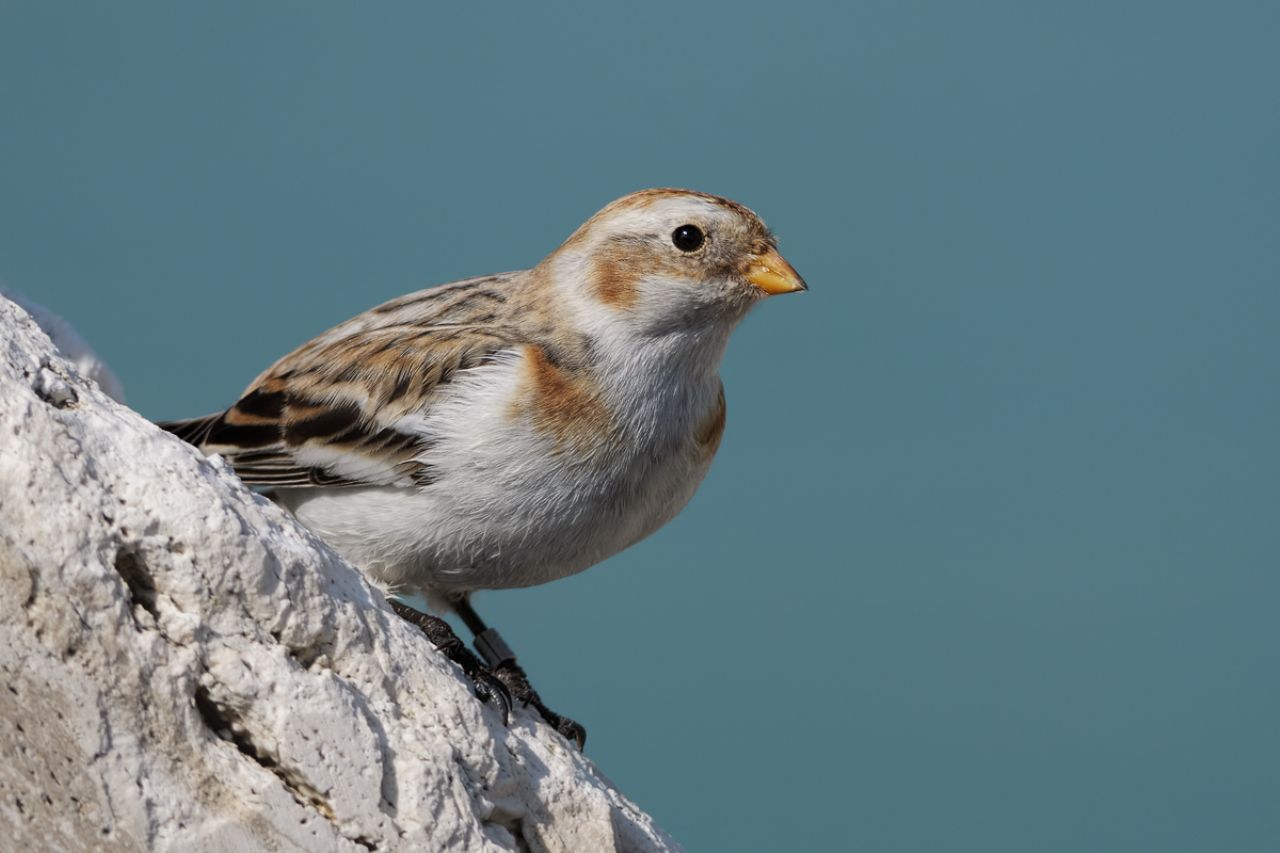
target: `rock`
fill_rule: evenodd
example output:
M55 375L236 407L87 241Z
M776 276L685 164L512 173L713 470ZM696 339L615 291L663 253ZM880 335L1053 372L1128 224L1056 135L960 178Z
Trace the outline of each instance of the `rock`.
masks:
M50 338L62 357L71 362L80 376L95 381L104 393L117 402L125 402L123 387L114 373L67 321L45 307L17 293L0 288L0 300L7 298L22 307L36 322Z
M8 849L111 850L445 850L652 851L676 849L673 842L596 771L591 762L524 708L513 713L510 725L474 698L468 681L413 627L397 618L357 571L275 505L246 488L220 459L204 457L110 398L56 352L48 337L21 308L0 297L0 716L0 830Z

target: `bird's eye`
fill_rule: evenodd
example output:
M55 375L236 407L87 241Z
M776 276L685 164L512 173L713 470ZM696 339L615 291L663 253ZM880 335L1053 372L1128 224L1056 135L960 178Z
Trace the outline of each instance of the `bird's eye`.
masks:
M691 224L686 224L678 227L673 231L671 239L676 248L686 253L695 251L702 246L705 240L704 232L696 226Z

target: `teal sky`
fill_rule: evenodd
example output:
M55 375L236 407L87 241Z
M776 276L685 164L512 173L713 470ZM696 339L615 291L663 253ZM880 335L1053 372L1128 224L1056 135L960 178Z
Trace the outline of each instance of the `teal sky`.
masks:
M530 590L483 594L476 603L518 651L548 703L588 725L588 755L691 850L1058 851L1280 850L1280 241L1280 12L1270 3L759 3L552 7L309 2L0 4L0 280L68 317L118 371L134 406L151 418L197 415L225 406L261 368L313 334L389 297L437 282L534 264L605 201L643 186L682 185L731 196L763 214L812 291L763 304L736 335L725 363L729 429L710 477L685 513L651 539L579 577Z

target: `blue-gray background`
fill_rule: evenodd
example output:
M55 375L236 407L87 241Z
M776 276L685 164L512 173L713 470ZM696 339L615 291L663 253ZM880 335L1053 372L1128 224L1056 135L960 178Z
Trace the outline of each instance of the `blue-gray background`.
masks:
M680 839L699 850L1274 850L1280 848L1280 137L1278 16L1272 3L856 3L837 9L787 3L466 9L387 3L5 4L0 19L0 278L70 318L120 373L134 406L152 418L198 414L226 405L261 367L316 332L392 295L463 276L531 265L611 197L648 185L688 186L728 195L760 210L813 290L764 304L736 335L725 366L730 427L710 477L688 510L658 535L582 576L541 588L480 596L554 705L589 725L589 756Z

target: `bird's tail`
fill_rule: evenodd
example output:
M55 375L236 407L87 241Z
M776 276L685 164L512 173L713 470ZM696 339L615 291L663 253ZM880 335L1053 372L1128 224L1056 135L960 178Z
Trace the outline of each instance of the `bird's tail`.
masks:
M216 413L197 418L157 422L157 426L175 435L181 439L197 447L201 446L208 438L213 428L222 417L222 413Z

